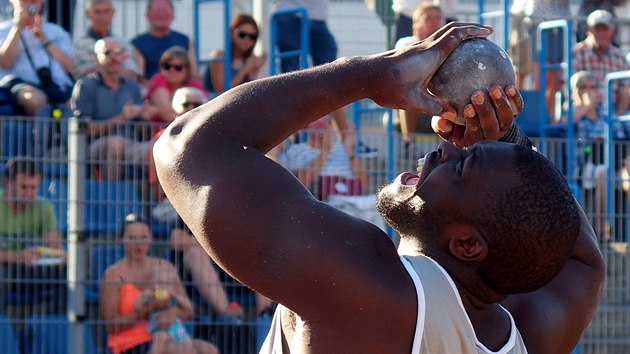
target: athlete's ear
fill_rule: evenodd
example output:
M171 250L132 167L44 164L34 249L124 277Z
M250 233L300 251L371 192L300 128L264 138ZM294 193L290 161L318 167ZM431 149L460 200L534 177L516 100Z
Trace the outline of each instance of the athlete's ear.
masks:
M454 257L465 262L478 262L484 260L488 253L488 244L475 227L469 224L450 224L445 230L449 239L449 250Z

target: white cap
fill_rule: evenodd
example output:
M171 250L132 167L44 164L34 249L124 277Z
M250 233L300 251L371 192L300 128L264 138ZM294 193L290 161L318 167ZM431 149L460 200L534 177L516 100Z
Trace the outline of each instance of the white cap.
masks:
M598 25L602 24L608 27L613 27L614 23L613 15L609 12L605 10L596 10L591 12L587 18L587 23L588 27L592 28Z

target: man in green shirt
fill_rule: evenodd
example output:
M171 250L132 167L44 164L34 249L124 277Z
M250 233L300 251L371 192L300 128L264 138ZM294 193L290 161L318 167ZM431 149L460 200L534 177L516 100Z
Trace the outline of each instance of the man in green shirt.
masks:
M41 179L41 174L36 162L18 158L8 161L5 177L5 189L0 192L0 232L3 236L0 240L0 263L24 263L31 266L35 260L40 257L35 246L46 246L54 248L61 248L61 239L54 213L51 203L37 196Z
M0 190L0 276L3 272L10 281L2 283L8 283L10 289L14 289L14 280L21 279L30 279L28 288L21 283L19 292L32 293L30 285L35 286L36 281L44 277L37 266L37 261L43 256L53 253L63 254L61 237L57 227L57 223L51 203L37 196L42 177L37 163L31 160L23 158L16 158L9 161L6 166L4 184L4 190ZM6 290L0 288L0 308L3 303L2 297ZM52 274L48 271L45 278L49 278ZM42 289L41 283L37 288Z

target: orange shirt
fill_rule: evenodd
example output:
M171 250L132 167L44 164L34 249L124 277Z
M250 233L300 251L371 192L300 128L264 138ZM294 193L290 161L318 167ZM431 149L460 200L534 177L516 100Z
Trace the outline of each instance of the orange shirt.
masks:
M148 330L148 321L142 321L134 324L124 330L114 333L110 333L108 336L108 346L111 350L113 354L118 354L141 344L152 341L152 337ZM134 311L133 306L136 299L141 295L141 291L134 285L130 283L123 283L120 290L120 296L119 313L122 314L132 313Z

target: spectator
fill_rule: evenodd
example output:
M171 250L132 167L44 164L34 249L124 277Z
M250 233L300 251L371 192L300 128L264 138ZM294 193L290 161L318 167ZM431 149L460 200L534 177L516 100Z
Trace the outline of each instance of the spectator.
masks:
M606 220L606 199L608 166L605 160L605 151L608 138L608 124L604 118L601 89L595 74L585 71L580 71L573 74L570 82L573 95L575 130L577 140L578 182L583 189L586 208L592 205L592 213L596 216L593 222L594 228L600 240L608 240L610 236L610 228ZM613 135L616 139L625 139L625 134L621 123L617 122L613 127L615 131Z
M160 71L160 59L163 53L168 49L174 46L178 46L183 47L186 51L190 65L190 76L196 78L200 78L197 62L197 57L194 44L185 34L172 30L170 27L174 18L174 8L172 0L147 0L146 15L149 25L149 31L133 38L131 42L134 48L133 55L138 67L142 73L145 80L151 79L153 75Z
M305 8L307 12L309 23L309 36L310 40L308 44L309 52L313 66L315 66L334 61L337 57L337 42L328 28L327 21L329 0L274 0L275 11L284 8L298 6ZM300 17L296 14L288 14L278 17L278 50L282 52L297 51L300 47ZM354 125L348 121L345 109L342 107L334 112L335 127L341 132L341 139L345 146L352 147L358 145L358 152L360 157L376 157L377 150L361 143L356 144L356 131ZM286 57L281 59L281 69L283 73L300 69L299 57Z
M101 283L100 298L101 314L108 332L108 346L114 354L126 352L159 354L178 353L218 353L216 347L209 343L191 338L180 321L193 318L193 307L185 292L174 266L166 260L149 256L148 252L152 242L152 236L149 226L138 215L130 214L123 221L119 236L126 253L123 258L105 270Z
M588 26L586 22L586 19L589 14L596 10L605 10L615 17L615 7L624 5L628 0L581 0L578 11L579 20L576 31L576 39L578 43L582 41L587 37ZM614 33L612 42L615 46L619 46L616 41L617 33Z
M94 53L94 46L97 40L112 36L111 28L113 16L115 11L112 0L88 0L86 3L85 15L89 19L90 25L85 32L75 37L73 43L73 50L75 61L75 68L72 74L76 80L98 70L98 65ZM123 75L137 81L141 78L135 62L129 54L124 63ZM125 51L130 51L125 45Z
M231 82L229 87L233 87L242 83L250 81L258 77L260 69L266 61L268 55L264 54L259 56L253 54L254 47L259 36L259 28L255 20L252 16L245 14L239 14L232 18L229 29L231 34L230 50L231 54L231 61L230 72ZM209 54L210 62L207 67L204 78L204 83L210 92L220 93L224 91L224 63L223 58L224 54L222 50L215 50Z
M0 86L11 91L11 101L24 115L35 116L48 103L59 105L66 104L71 95L73 82L69 75L74 68L70 35L61 27L55 24L46 22L42 14L45 0L31 0L27 2L22 0L10 0L13 11L13 19L0 23Z
M394 20L391 43L396 44L401 38L408 37L413 35L413 15L416 10L423 0L392 0L392 9L394 13Z
M321 200L325 200L330 194L361 195L369 185L369 180L361 160L357 158L353 148L345 146L340 142L332 127L332 115L327 115L308 125L302 134L307 136L298 143L293 143L289 140L267 155L273 160L278 162L294 173L313 194Z
M61 285L56 295L61 297L65 295L63 289L66 285L61 282L65 277L65 252L63 248L61 235L58 230L57 221L51 203L37 196L41 181L41 173L36 162L30 159L22 157L17 157L7 162L5 173L5 188L0 193L0 269L0 273L4 273L12 282L0 282L0 299L6 294L7 290L23 294L34 295L51 288L51 280L59 280ZM54 270L46 267L37 266L42 256L53 255L60 258L57 266ZM0 309L5 305L0 300Z
M515 0L511 6L510 13L512 20L510 31L509 53L514 63L517 84L518 88L530 88L537 89L539 85L539 67L537 51L537 26L544 21L558 19L566 19L570 17L569 0ZM547 112L554 123L557 119L555 109L556 104L555 95L561 88L564 82L560 69L546 69L545 101ZM564 48L563 44L567 37L560 28L545 31L545 48L547 64L557 64L563 61Z
M414 23L414 14L420 5L425 4L431 4L441 6L442 9L448 12L444 22L451 22L456 21L456 14L457 2L452 0L443 1L437 0L392 0L392 8L395 17L393 26L391 43L396 44L401 38L408 37L416 34L413 29ZM445 15L442 12L441 15Z
M626 61L624 52L611 43L615 29L614 18L610 12L603 10L597 10L588 15L587 22L588 26L587 37L584 41L578 43L574 46L573 53L573 59L574 72L583 71L587 71L592 72L600 83L603 83L607 74L614 71L630 70L630 64ZM614 109L615 113L619 114L627 112L630 107L630 82L627 80L619 82L615 82L613 86L614 104Z
M137 164L145 164L150 142L148 137L139 136L130 122L140 122L148 120L152 116L157 113L157 109L142 99L139 86L136 82L122 75L123 65L127 57L127 53L118 39L111 37L97 40L94 50L98 66L97 71L82 78L76 83L71 101L71 106L75 115L88 122L87 136L90 143L89 158L95 162L97 177L104 180L118 180L124 177L125 162Z
M335 60L337 56L337 43L327 24L329 0L274 0L273 4L275 11L285 8L298 6L302 7L306 10L309 22L309 33L310 43L308 43L308 47L313 66L315 66ZM288 14L278 17L278 48L281 53L298 50L300 47L300 17L296 14ZM300 70L300 60L297 56L286 57L281 59L281 71L286 72Z
M428 37L444 25L444 21L442 9L440 6L431 2L426 2L419 5L413 13L413 35L399 39L395 46L398 49L424 39ZM400 123L400 128L405 146L405 154L409 157L409 146L414 140L414 135L418 133L433 133L431 126L431 116L425 114L418 110L396 110L394 113L398 115L398 120Z
M202 105L208 101L208 98L204 92L196 87L187 86L179 88L174 92L172 100L171 107L178 116L187 112Z
M145 98L158 109L158 113L150 119L155 122L169 123L174 120L177 114L172 107L172 102L174 93L178 88L187 87L194 87L203 92L206 97L205 89L200 81L192 77L192 65L186 50L183 47L175 46L166 50L162 55L159 61L160 71L151 77L146 89Z
M241 318L243 315L243 310L241 306L238 302L229 302L226 291L213 262L201 247L194 237L179 218L176 226L172 230L170 234L169 241L170 246L174 253L174 260L179 273L184 282L185 287L188 295L199 303L199 309L201 314L233 318Z

